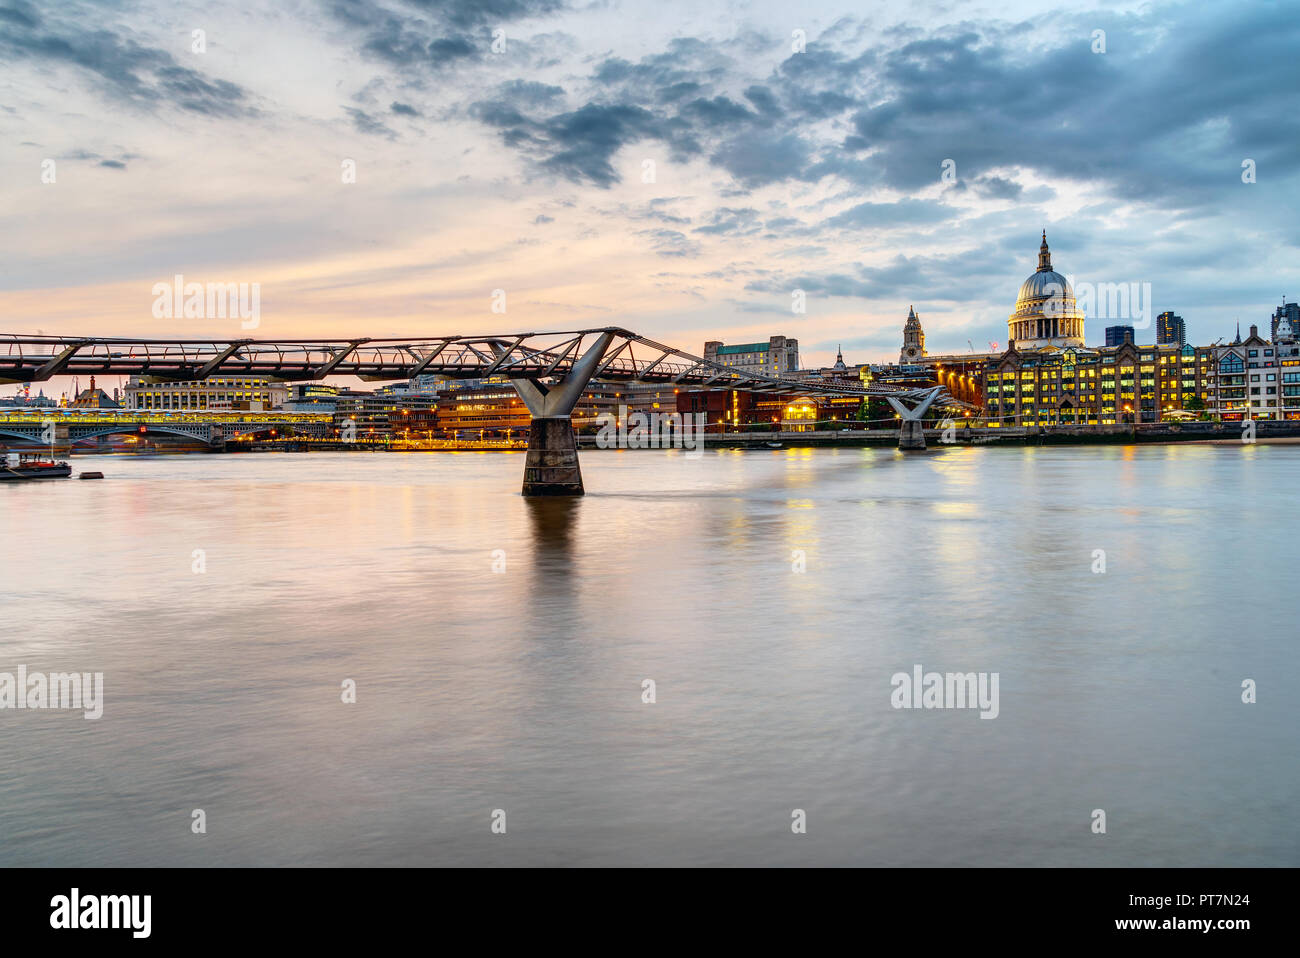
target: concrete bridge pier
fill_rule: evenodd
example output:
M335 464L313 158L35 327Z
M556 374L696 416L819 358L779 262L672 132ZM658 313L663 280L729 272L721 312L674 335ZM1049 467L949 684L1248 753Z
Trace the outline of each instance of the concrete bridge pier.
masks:
M526 456L522 494L526 496L551 496L584 495L584 490L578 458L576 439L571 419L566 417L533 418L530 425L530 434Z
M907 451L925 450L927 447L922 422L916 419L903 419L901 423L898 449Z
M887 400L900 416L900 432L898 449L905 451L918 451L927 449L922 420L923 415L942 392L942 387L933 387L918 399L910 400L916 403L911 408L907 407L902 400L889 396Z
M54 425L54 440L52 444L53 454L57 457L67 457L71 455L72 441L70 435L69 427L67 423L60 422Z
M576 440L570 416L614 337L613 332L603 332L560 381L549 385L532 378L514 378L510 380L532 415L522 490L523 496L579 496L584 494ZM504 344L493 344L498 360L510 352Z

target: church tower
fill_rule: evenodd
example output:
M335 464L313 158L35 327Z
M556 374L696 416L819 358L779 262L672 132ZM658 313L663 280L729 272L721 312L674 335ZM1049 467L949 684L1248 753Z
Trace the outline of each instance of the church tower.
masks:
M909 306L909 314L903 331L903 344L900 354L900 364L909 364L917 362L926 355L925 344L925 335L919 319L916 315L913 307Z

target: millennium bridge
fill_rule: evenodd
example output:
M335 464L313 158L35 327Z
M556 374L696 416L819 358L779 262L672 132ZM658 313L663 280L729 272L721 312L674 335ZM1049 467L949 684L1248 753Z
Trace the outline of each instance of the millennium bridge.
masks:
M129 375L150 382L181 382L236 375L288 382L321 380L329 376L353 376L366 381L408 380L426 374L453 379L508 378L531 413L531 424L522 491L524 495L580 495L584 492L570 415L590 381L641 382L779 394L820 394L884 397L900 416L900 449L925 449L922 417L933 403L968 405L950 397L942 386L901 389L769 376L710 361L614 326L573 331L432 337L422 339L378 338L291 340L226 339L148 339L0 334L0 384L40 382L59 375Z

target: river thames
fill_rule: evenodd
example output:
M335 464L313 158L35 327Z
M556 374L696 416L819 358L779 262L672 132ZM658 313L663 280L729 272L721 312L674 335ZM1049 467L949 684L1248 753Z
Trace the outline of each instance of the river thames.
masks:
M104 712L97 721L61 710L0 710L0 865L1300 865L1296 595L1298 446L1171 445L1135 447L827 449L583 452L586 498L530 501L519 496L523 454L475 453L77 457L73 470L102 469L105 480L0 485L0 538L5 546L0 670L103 672ZM968 709L894 709L890 676L916 668L1000 676L997 718ZM807 834L792 833L793 810L806 813ZM494 809L506 812L506 835L492 833ZM1242 703L1244 681L1257 682L1257 703ZM1106 834L1092 832L1094 809L1105 810ZM194 809L205 814L206 834L191 831ZM345 680L356 682L356 703L342 702Z

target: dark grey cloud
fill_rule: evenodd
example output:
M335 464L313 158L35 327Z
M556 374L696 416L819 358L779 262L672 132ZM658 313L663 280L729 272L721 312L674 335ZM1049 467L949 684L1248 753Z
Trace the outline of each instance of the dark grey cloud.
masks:
M680 115L687 120L717 130L724 130L730 128L741 128L752 126L757 118L756 114L738 103L724 96L718 96L711 99L698 98L687 103L680 107Z
M863 202L825 220L823 225L836 228L855 228L890 226L902 224L923 225L941 222L956 217L957 210L938 201L906 198L892 203Z
M988 198L1012 200L1020 198L1024 192L1023 185L1013 180L996 176L987 176L972 181L973 186L977 193Z
M116 157L105 157L99 152L83 149L76 149L59 154L58 159L63 160L90 162L102 167L114 169L126 169L128 161L138 158L138 154L126 152L119 152Z
M668 257L694 257L699 255L701 251L699 244L691 240L684 234L677 230L665 229L640 230L637 235L646 237L649 241L651 246L658 255Z
M472 56L480 50L480 46L464 36L437 38L428 44L428 53L431 61L436 64L447 63L458 59Z
M499 129L504 143L525 151L535 166L576 182L609 187L619 179L611 160L621 148L648 140L659 144L647 158L657 158L666 145L669 160L682 161L701 155L723 130L739 135L773 126L772 101L755 88L749 105L712 88L726 80L735 67L717 45L695 38L677 38L669 43L666 52L649 55L635 62L613 56L600 60L591 72L586 102L574 108L555 103L548 106L529 101L514 90L501 89L471 105L470 114ZM767 168L771 162L788 164L790 142L778 134L769 134L772 150L756 149L756 157L735 156L744 176L754 182L766 182L783 167Z
M396 132L379 120L359 108L349 107L343 107L345 111L351 119L355 129L364 134L382 136L389 139L395 139L397 136Z
M473 38L460 34L445 36L428 36L423 33L424 21L411 22L392 16L385 16L370 26L360 47L362 52L405 70L424 67L434 69L448 66L462 60L485 54L489 46L488 38Z
M410 105L395 101L390 104L390 110L393 114L414 117L420 116L419 111Z
M73 67L92 79L103 94L115 100L150 109L169 104L187 111L213 116L237 116L253 113L249 95L241 86L230 81L209 78L196 69L179 64L169 51L142 45L112 29L88 23L83 15L51 16L24 0L10 0L0 10L0 61L31 62L41 66L61 65Z
M704 91L703 85L697 82L688 81L673 83L659 90L656 99L661 103L672 103L696 97Z
M612 158L622 147L649 138L663 138L670 135L655 115L639 106L588 104L577 110L555 115L540 121L529 119L512 104L498 100L481 102L474 105L471 112L484 122L501 129L504 142L513 146L528 144L543 156L540 166L575 182L589 182L604 186L612 185L619 178L611 163Z
M491 56L492 31L521 21L555 13L567 8L566 0L398 0L394 3L380 3L373 0L330 0L325 7L336 20L360 33L359 48L366 54L406 70L421 69L437 70L454 66L462 62Z
M500 85L497 92L498 96L524 107L540 107L553 105L563 97L565 92L562 87L530 80L516 79Z
M814 146L795 133L770 133L766 131L750 131L725 141L709 156L712 162L726 170L748 189L782 181L805 179L804 173L813 155Z
M751 235L760 232L763 227L758 209L752 208L739 208L721 207L711 212L709 224L695 228L694 232L705 234L725 234L735 236Z
M764 224L765 228L775 231L781 231L803 227L802 221L794 217L782 216L778 216L767 219Z
M404 5L422 14L441 19L461 29L502 24L546 15L561 11L569 5L565 0L405 0Z
M39 18L33 6L23 0L13 0L12 4L0 8L0 21L4 21L22 28L33 29L40 24Z
M774 94L765 86L753 85L745 90L744 95L753 105L756 110L763 116L775 119L780 117L783 112Z
M692 222L691 217L672 212L670 206L682 198L676 197L659 197L640 207L620 206L614 213L621 217L633 220L655 222L673 226L689 226Z

